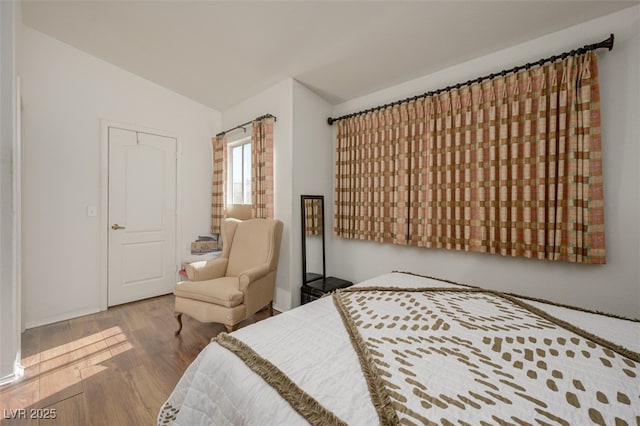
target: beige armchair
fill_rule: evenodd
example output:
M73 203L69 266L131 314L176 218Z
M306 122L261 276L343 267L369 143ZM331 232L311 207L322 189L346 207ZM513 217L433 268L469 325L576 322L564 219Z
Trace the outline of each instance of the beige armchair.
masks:
M201 322L215 322L224 324L228 331L234 331L239 322L249 317L268 304L272 316L272 305L283 225L281 221L272 219L254 219L243 221L232 219L226 219L222 226L223 250L219 258L203 262L198 262L187 266L186 270L189 281L178 282L174 290L175 300L174 314L178 323L177 336L182 328L182 313L186 314Z

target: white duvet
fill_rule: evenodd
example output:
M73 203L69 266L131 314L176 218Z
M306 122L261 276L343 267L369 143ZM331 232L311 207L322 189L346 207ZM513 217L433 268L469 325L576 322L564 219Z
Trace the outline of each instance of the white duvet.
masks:
M234 332L233 336L247 344L262 357L270 361L322 405L350 425L373 425L379 423L359 362L348 335L330 296ZM309 424L279 394L258 375L248 368L241 359L215 342L205 348L186 371L169 398L158 420L158 424L195 425L286 425ZM602 336L635 352L640 352L640 327L638 323L570 310L537 302L528 303L591 333ZM391 273L363 282L357 286L418 287L458 287L443 282L401 273ZM172 410L175 415L168 422L167 415Z

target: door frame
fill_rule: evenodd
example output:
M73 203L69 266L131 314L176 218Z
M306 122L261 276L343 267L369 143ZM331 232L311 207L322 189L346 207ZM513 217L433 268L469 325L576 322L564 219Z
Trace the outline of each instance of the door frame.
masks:
M182 169L181 164L182 154L181 141L174 133L155 129L147 128L134 124L102 119L101 124L101 161L100 206L99 210L100 214L100 311L108 310L108 258L109 248L108 231L109 223L108 219L109 209L108 191L109 175L109 135L108 128L113 127L130 131L149 134L164 137L176 139L176 188L175 247L175 274L174 279L178 282L181 256L182 237L181 220L182 215L181 211L182 199L181 181Z

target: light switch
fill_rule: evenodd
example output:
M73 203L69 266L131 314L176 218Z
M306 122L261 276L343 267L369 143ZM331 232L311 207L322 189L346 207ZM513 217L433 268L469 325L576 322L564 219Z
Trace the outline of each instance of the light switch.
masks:
M87 215L90 217L96 217L97 215L97 207L95 206L88 206L87 209Z

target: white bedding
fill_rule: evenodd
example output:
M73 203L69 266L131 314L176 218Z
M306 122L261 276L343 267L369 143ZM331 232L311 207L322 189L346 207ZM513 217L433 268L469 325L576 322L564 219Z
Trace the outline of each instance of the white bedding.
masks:
M271 361L302 389L314 397L320 404L350 425L371 425L379 423L378 415L372 403L359 361L343 323L331 297L327 297L237 331L231 335L247 344L262 357ZM276 391L234 354L214 342L206 347L187 370L175 388L158 420L159 424L169 423L180 425L262 425L266 424L291 425L308 423ZM527 302L557 317L636 352L640 351L640 327L638 323L600 316L536 302ZM401 273L390 273L357 284L362 287L379 286L409 288L432 287L459 287L452 284ZM166 418L172 407L176 418ZM636 408L640 402L632 401Z

